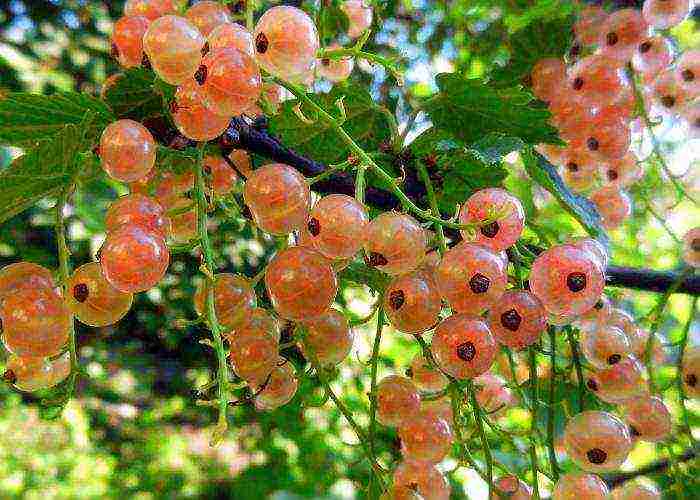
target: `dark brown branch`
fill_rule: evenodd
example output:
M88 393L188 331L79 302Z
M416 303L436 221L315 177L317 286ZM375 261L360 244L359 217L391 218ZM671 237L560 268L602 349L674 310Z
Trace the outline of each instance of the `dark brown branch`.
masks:
M663 293L667 292L681 277L681 273L670 271L658 271L640 268L632 268L616 266L608 266L607 270L606 283L608 286L628 288ZM683 279L677 289L677 293L682 293L695 296L700 295L700 275L691 275Z
M679 463L692 461L697 458L698 448L690 448L673 460L665 459L653 462L648 465L636 470L605 476L604 478L609 487L613 488L638 477L653 474L663 473L670 467L672 463L679 462Z

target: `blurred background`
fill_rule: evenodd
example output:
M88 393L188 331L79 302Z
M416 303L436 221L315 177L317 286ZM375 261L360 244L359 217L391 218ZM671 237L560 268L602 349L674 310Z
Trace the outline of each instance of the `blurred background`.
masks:
M352 433L336 410L325 402L314 384L305 379L292 403L269 414L244 405L232 408L229 435L220 447L211 448L208 443L215 414L208 408L195 406L195 390L213 377L214 352L197 341L210 336L203 327L178 328L178 320L195 318L191 298L198 281L199 257L188 253L175 254L164 285L140 295L128 316L113 328L90 329L77 326L81 363L88 376L80 378L75 396L64 407L59 395L26 395L0 384L0 498L233 498L242 500L269 498L364 498L368 472ZM508 42L516 32L538 26L542 19L570 15L577 7L571 2L511 0L397 1L377 2L374 31L367 49L400 59L406 70L405 88L398 89L382 70L361 63L352 78L369 86L376 98L394 104L400 124L405 124L410 101L435 92L435 73L460 70L473 77L484 77L512 59L522 48ZM104 79L120 70L109 56L109 38L113 22L121 15L123 2L86 0L0 1L0 92L24 90L41 93L69 90L98 94ZM681 269L679 238L700 221L700 211L681 200L651 160L646 175L631 191L635 215L611 234L611 259L613 264L666 270ZM49 200L0 225L0 266L25 259L55 268L58 262ZM101 178L81 188L70 207L69 234L74 266L92 260L104 237L103 216L110 201L125 192L124 187ZM213 234L225 271L253 276L274 249L274 241L253 233L241 220L220 218ZM580 227L526 177L513 157L506 185L522 197L538 230L556 242L582 233ZM340 367L335 385L363 424L370 372L362 361L368 360L375 326L371 323L357 329L353 353ZM676 416L678 409L673 381L677 352L672 344L679 338L691 314L690 297L674 294L665 307L658 331L666 356L659 374L667 402ZM685 140L671 127L660 136L672 170L689 190L699 190L700 143ZM382 348L380 375L404 371L418 350L415 343L387 327ZM673 486L687 481L686 499L698 494L696 463L650 476L673 498L681 498L682 488ZM617 289L611 291L617 302L643 323L657 303L658 295ZM345 283L337 306L358 319L370 311L374 299L370 290ZM484 498L484 484L467 468L453 474L453 498ZM526 466L521 452L495 434L491 437L497 460L517 469ZM700 46L697 15L672 30L679 49ZM637 446L625 468L634 470L666 455L665 448L644 444ZM400 455L395 431L381 427L379 438L383 461L390 463ZM692 428L700 428L700 403L690 402ZM0 167L22 152L0 147ZM524 417L516 411L505 414L506 424L516 426ZM700 324L690 325L691 344L700 344ZM318 3L303 2L310 13L318 9ZM639 150L649 147L647 138L639 138ZM419 117L416 130L426 127ZM318 91L330 88L321 82Z

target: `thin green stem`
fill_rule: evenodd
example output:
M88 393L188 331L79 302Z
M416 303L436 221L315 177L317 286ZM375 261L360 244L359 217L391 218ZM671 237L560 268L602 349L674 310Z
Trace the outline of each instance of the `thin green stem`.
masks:
M65 223L63 213L69 197L73 189L72 184L60 194L56 207L56 216L55 227L57 242L59 261L59 273L61 281L63 285L64 296L70 292L67 288L70 275L70 251L68 247L67 242ZM68 343L71 369L71 377L69 381L69 399L72 394L75 386L75 381L79 372L79 366L77 348L74 316L71 314Z
M365 177L366 169L365 165L358 165L356 173L355 198L360 204L365 205L365 194L366 184Z
M550 352L551 374L549 384L549 389L547 411L547 444L550 466L552 475L555 482L559 480L559 468L556 455L554 440L554 407L555 385L557 372L556 371L556 330L554 326L549 326L548 330L550 341Z
M417 160L416 163L419 175L426 188L427 195L433 216L440 217L440 213L434 188L427 169L421 160ZM443 228L440 224L435 224L439 251L442 256L447 250L447 245Z
M481 467L476 462L468 448L467 439L466 441L461 423L461 401L463 394L457 383L450 383L448 389L450 395L453 418L453 425L457 440L460 445L460 449L466 461L472 469L476 471L486 482L487 478Z
M483 418L479 404L476 397L476 391L471 380L467 385L467 391L469 396L476 425L481 440L486 466L486 480L488 485L489 499L493 498L494 494L493 469L493 460L489 444L486 435L483 423Z
M373 64L378 64L385 68L396 80L400 86L403 84L403 77L402 73L396 66L394 62L385 57L372 53L364 51L356 45L355 47L335 49L319 49L318 56L319 59L327 59L338 60L349 56L365 60Z
M531 421L530 452L531 468L533 476L533 499L539 500L540 496L538 482L538 473L537 450L534 436L537 429L538 389L537 368L536 351L532 345L529 349L531 408Z
M245 0L245 11L246 27L248 31L252 33L254 29L254 13L256 5L256 0Z
M581 412L585 410L584 400L586 392L585 383L583 376L583 372L581 363L578 343L573 336L573 330L569 327L566 328L567 339L570 346L572 358L577 375L579 391L578 411Z
M517 376L516 367L514 357L511 349L504 347L503 349L507 356L513 384L523 404L524 405L528 406L528 400L523 390L518 381Z
M378 400L377 397L377 374L379 354L383 327L384 325L384 314L383 307L380 305L377 312L377 322L370 366L371 379L370 394L370 405L369 444L370 452L372 457L376 457L375 441L376 425L376 416ZM381 305L381 296L378 301Z
M214 253L207 229L207 214L208 204L205 193L206 193L205 178L203 169L204 143L198 149L198 161L196 167L195 197L197 208L197 226L204 262L201 269L208 282L207 293L205 300L207 322L211 330L218 361L217 384L219 413L217 426L212 437L212 444L216 444L222 440L228 427L227 415L229 388L229 379L226 352L223 341L222 329L217 319L214 296L215 280L214 274L216 267Z
M308 184L312 185L320 181L326 180L336 173L343 170L347 169L350 165L350 163L346 161L336 165L331 166L320 174L307 180Z

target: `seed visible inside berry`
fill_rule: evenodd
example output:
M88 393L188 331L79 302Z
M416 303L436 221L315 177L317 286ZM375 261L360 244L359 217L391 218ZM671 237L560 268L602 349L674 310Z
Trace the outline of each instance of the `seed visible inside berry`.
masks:
M87 284L83 283L79 283L74 286L73 291L73 295L76 300L81 303L85 302L88 298L89 294L89 289Z
M648 52L651 48L652 44L648 41L646 41L639 46L639 51L640 53L644 53Z
M619 363L621 360L621 355L619 354L612 354L614 355L610 355L607 360L608 364L613 365Z
M696 238L691 241L691 245L690 245L693 251L700 251L700 238Z
M593 151L597 151L599 148L599 142L596 138L592 137L587 140L587 146L589 150Z
M330 64L330 60L327 58L325 58L321 60L321 64L324 66L328 67Z
M267 51L269 46L269 42L265 34L261 33L256 37L255 43L257 52L261 54L263 54Z
M196 72L195 71L194 78L200 86L205 84L207 77L207 67L204 65L200 65Z
M672 108L675 104L676 101L674 97L670 95L666 95L660 98L660 100L663 106L667 108Z
M485 236L489 238L495 237L499 231L500 227L497 221L492 222L492 223L485 225L480 228L480 232Z
M584 83L584 82L583 78L579 77L575 78L572 85L574 90L579 90L583 87Z
M378 266L382 266L388 264L388 260L381 254L377 252L371 252L368 257L367 261L370 266L374 267Z
M319 220L314 217L313 217L307 222L307 227L312 236L317 236L319 235L321 229Z
M603 464L607 459L607 453L599 448L594 448L587 451L586 455L589 461L594 464Z
M15 374L12 370L7 370L2 374L2 379L6 382L10 384L14 384L16 382L17 378Z
M490 284L490 279L486 276L480 273L476 273L470 280L469 284L471 289L473 293L478 294L486 293L488 291Z
M612 181L616 180L619 176L617 171L613 169L611 169L607 171L607 176L610 181Z
M597 391L598 389L598 385L593 379L589 379L586 384L589 389L593 391Z
M595 309L597 310L601 310L604 306L605 305L603 301L601 300L599 300L594 306Z
M566 164L566 168L570 171L573 172L577 172L579 169L579 167L577 163L573 162L569 162Z
M509 330L513 331L517 331L521 324L522 318L518 312L514 309L511 309L501 314L501 324Z
M402 307L405 302L405 293L401 290L394 290L390 292L389 301L391 306L393 310L398 310Z
M631 425L630 426L630 434L637 437L641 436L641 434L637 429L637 428Z
M570 273L567 277L567 286L571 292L580 292L586 288L586 274L579 272Z
M472 361L476 355L476 348L474 344L470 341L462 344L457 347L457 356L461 359L468 362Z
M686 82L690 82L694 81L695 77L694 72L690 69L686 69L682 71L681 75L682 79Z
M204 46L202 47L201 52L203 57L207 55L208 54L210 50L210 46L208 42L205 42Z
M686 376L685 381L687 385L691 387L695 387L697 384L697 376L694 374L690 374Z
M616 45L618 41L618 37L616 33L612 32L611 32L606 35L606 42L608 46L612 46Z

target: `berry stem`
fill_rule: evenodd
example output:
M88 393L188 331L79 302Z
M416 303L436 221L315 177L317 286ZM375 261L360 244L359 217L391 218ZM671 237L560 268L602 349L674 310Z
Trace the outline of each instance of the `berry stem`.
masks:
M554 444L554 404L556 373L556 330L554 326L549 326L548 331L550 342L550 352L551 374L549 384L549 389L547 411L547 445L552 476L555 483L559 478L559 469Z
M402 73L392 61L380 55L364 51L357 45L350 48L328 49L319 49L317 57L320 59L325 59L338 60L349 56L365 60L371 63L381 65L389 73L393 76L399 86L403 85L404 78Z
M451 382L448 388L450 396L453 416L453 425L457 440L460 445L460 450L463 454L464 458L471 468L476 471L479 476L486 482L487 478L484 472L476 462L467 446L467 440L464 435L463 428L460 421L461 412L460 408L461 406L460 402L464 396L457 383Z
M196 166L195 194L197 210L197 225L201 249L204 260L203 269L205 276L209 283L208 290L205 300L207 322L214 338L214 347L217 353L218 363L217 381L219 413L217 426L212 437L212 444L218 444L223 438L228 426L227 415L229 387L228 368L225 349L222 336L222 329L218 322L215 309L214 292L215 284L214 279L215 261L214 254L207 228L207 215L208 203L205 194L206 190L203 167L204 150L205 144L198 146L198 160Z
M586 390L581 362L580 358L578 342L573 338L573 329L570 327L565 327L567 338L570 345L571 353L577 376L579 391L578 411L583 412L585 408L584 401Z
M422 161L419 160L415 162L419 175L426 188L427 195L433 216L440 217L440 213L434 188L427 169ZM436 224L436 231L438 243L438 250L442 256L447 250L447 243L442 225Z
M370 404L369 443L370 453L372 457L376 457L375 441L376 423L376 416L378 400L377 399L377 371L382 332L385 320L383 307L380 305L377 311L377 324L373 346L372 354L370 364L370 374L371 378L370 393ZM381 296L378 301L381 305Z
M493 460L489 444L486 435L483 423L482 411L476 398L476 393L473 382L470 380L467 384L467 391L469 396L476 425L481 440L486 466L486 480L488 485L489 499L494 498L493 467Z
M682 365L688 341L690 329L694 319L698 301L698 297L694 297L691 306L688 319L684 327L682 335L679 341L679 355L677 363L676 383L678 388L679 398L679 402L681 410L682 424L683 431L688 435L692 447L695 447L696 443L692 433L689 418L688 410L686 406L686 396L683 382Z
M539 500L540 496L538 482L538 472L537 451L535 438L535 434L537 430L538 389L536 351L534 346L530 346L529 351L530 384L531 400L530 408L531 418L530 452L531 468L533 476L533 499Z
M255 27L254 18L254 12L256 7L255 0L245 0L245 13L246 27L248 31L252 33Z

